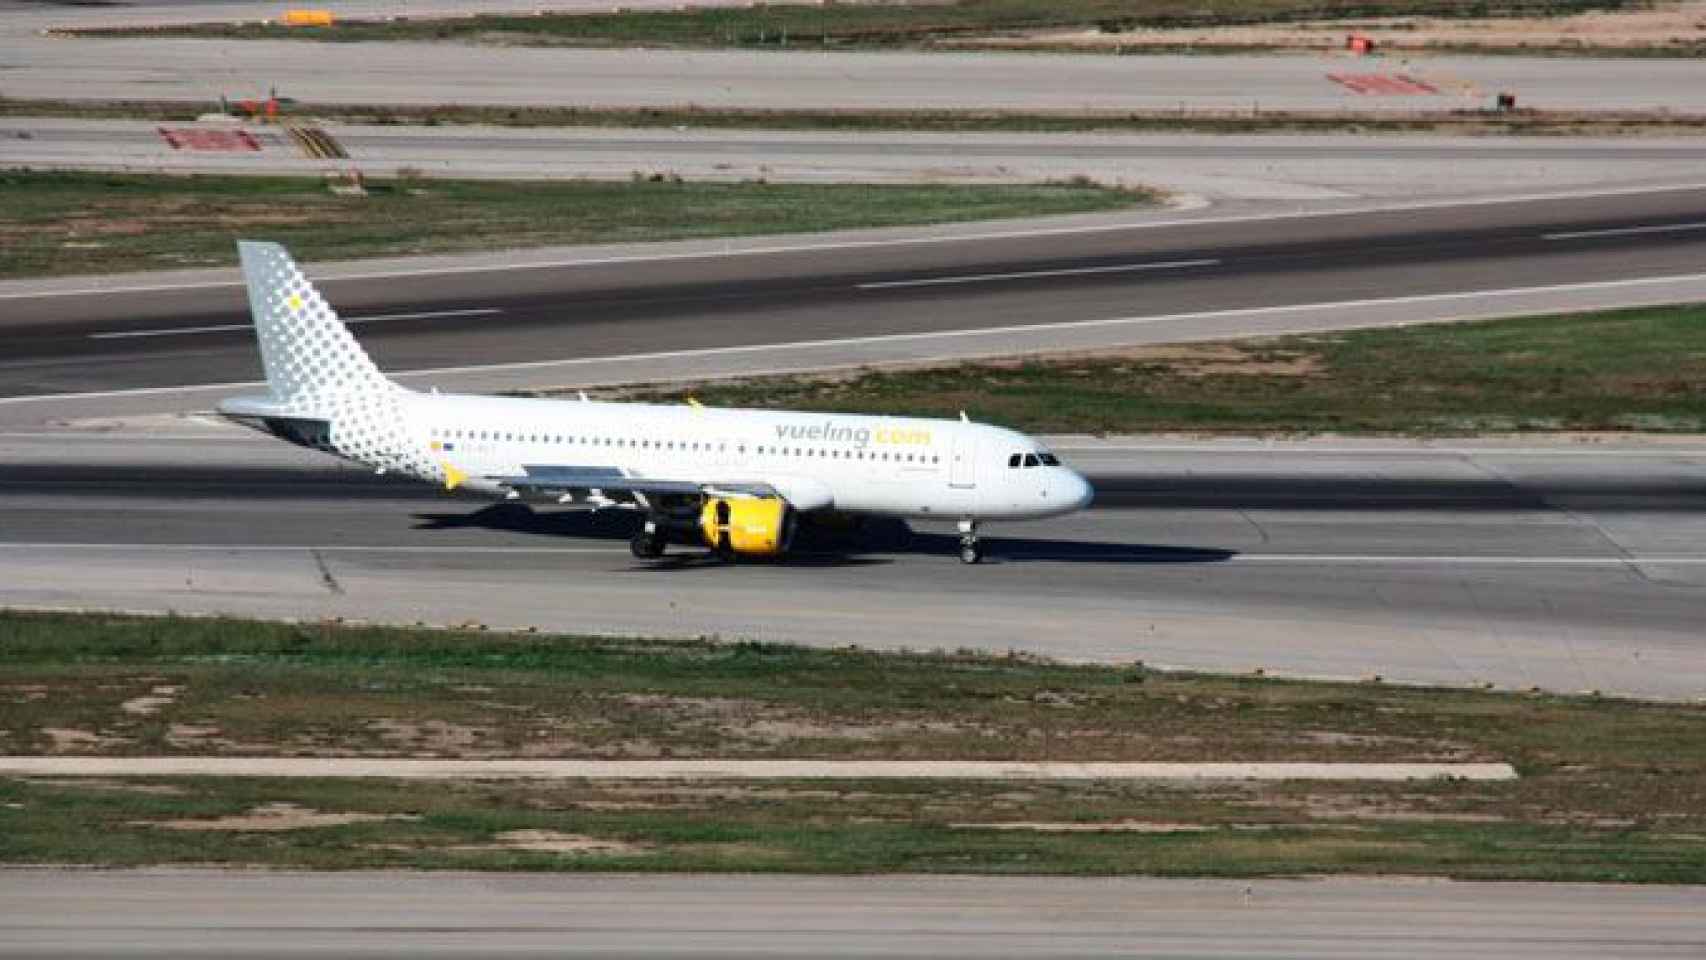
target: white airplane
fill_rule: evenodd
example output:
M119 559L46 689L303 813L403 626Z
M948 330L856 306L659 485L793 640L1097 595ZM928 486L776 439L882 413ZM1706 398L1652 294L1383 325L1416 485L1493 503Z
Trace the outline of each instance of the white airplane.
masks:
M373 468L508 499L531 498L639 511L645 518L630 545L636 558L660 558L668 542L704 542L723 558L775 556L788 550L799 516L818 512L958 521L962 562L978 563L984 555L977 536L981 522L1049 517L1084 509L1094 495L1090 484L1036 441L1012 430L965 421L701 407L492 397L418 392L398 386L382 374L282 246L273 243L243 241L238 246L269 393L224 399L218 411L239 423Z

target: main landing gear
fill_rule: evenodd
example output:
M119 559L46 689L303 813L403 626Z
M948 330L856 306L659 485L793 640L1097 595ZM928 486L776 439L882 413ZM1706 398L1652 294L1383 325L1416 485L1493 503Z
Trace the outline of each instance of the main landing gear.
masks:
M961 535L960 542L960 560L966 564L979 564L983 558L983 549L979 542L977 531L977 520L968 519L959 521L958 528Z
M631 552L636 558L649 560L662 557L665 551L666 543L664 533L656 520L648 517L644 522L640 530L635 533L630 543Z

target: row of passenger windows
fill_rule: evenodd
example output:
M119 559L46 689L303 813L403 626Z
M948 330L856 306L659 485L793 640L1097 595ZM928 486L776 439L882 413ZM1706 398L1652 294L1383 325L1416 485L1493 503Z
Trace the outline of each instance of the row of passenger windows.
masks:
M689 452L726 452L730 445L726 442L658 440L546 434L520 434L502 431L451 429L434 427L429 433L436 439L588 445L592 446L649 449ZM935 464L940 462L940 455L904 454L872 451L769 446L757 445L752 448L754 453L768 456L813 457L832 459L924 463ZM735 451L740 454L748 453L748 445L735 444Z
M1046 452L1040 453L1015 453L1009 456L1007 464L1009 468L1028 468L1040 466L1060 466L1060 461L1054 454Z

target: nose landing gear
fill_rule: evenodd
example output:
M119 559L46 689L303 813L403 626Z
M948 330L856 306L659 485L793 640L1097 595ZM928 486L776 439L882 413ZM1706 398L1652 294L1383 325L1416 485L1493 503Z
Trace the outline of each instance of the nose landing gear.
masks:
M983 549L979 541L977 533L977 520L966 519L959 522L958 527L960 534L960 558L963 564L979 564L983 558Z

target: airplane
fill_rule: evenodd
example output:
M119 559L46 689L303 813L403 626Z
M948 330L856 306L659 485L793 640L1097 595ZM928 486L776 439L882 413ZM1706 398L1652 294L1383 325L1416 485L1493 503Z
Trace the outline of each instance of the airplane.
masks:
M499 397L412 391L385 377L282 245L240 240L239 257L269 392L222 399L218 412L237 423L374 469L508 500L540 500L637 511L644 517L630 544L635 558L662 558L669 543L702 544L722 559L777 557L788 552L801 517L827 514L955 521L960 535L960 560L975 565L985 557L978 533L983 522L1051 517L1082 510L1093 500L1092 486L1035 439L998 426L955 420L705 407L692 400L683 405Z

